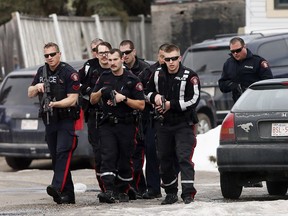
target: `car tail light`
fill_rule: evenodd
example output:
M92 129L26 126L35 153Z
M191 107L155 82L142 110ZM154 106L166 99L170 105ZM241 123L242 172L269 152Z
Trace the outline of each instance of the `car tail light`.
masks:
M235 142L235 138L234 123L234 113L228 113L224 120L223 120L220 133L220 143L223 142Z

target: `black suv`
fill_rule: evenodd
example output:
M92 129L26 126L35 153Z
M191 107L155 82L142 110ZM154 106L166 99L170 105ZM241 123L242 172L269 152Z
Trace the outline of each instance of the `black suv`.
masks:
M206 40L200 43L195 44L189 47L184 53L182 62L186 66L194 70L198 73L203 91L208 92L214 99L217 112L218 122L220 125L234 103L233 102L231 93L222 93L218 86L218 81L221 75L224 63L229 56L229 40L236 35L220 35L212 39ZM260 34L238 35L243 38L248 48L255 54L264 57L268 62L271 68L274 77L288 77L288 33L281 34L274 34L266 35Z

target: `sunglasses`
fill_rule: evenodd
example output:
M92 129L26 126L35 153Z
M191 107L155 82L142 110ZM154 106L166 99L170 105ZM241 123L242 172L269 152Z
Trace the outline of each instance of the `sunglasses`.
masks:
M54 53L44 54L44 57L47 58L50 56L53 57L59 52L52 52Z
M178 60L179 56L173 56L175 57L165 58L164 59L165 62L170 62L170 60L174 61Z
M97 52L97 48L95 47L96 48L92 48L93 53L94 52Z
M123 56L125 54L126 55L130 54L133 50L128 50L121 52Z
M98 55L103 56L104 56L108 55L109 51L105 51L103 52L98 52Z
M243 47L233 50L231 50L229 51L233 54L236 53L240 53L242 51Z

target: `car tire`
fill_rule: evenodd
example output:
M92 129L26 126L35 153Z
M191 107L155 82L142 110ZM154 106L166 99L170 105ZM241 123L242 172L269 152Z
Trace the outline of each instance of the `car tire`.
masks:
M225 172L220 174L220 181L221 191L224 198L231 199L238 199L240 196L241 195L243 186L237 184L237 175L238 174L234 173Z
M288 185L287 182L279 181L266 181L266 185L268 193L271 195L276 195L283 196L287 193L287 189Z
M197 115L199 122L197 124L197 134L203 134L207 132L212 128L210 119L206 114L202 113L197 113Z
M32 159L28 158L12 157L5 157L6 162L8 165L9 166L15 170L22 170L28 168L32 162Z

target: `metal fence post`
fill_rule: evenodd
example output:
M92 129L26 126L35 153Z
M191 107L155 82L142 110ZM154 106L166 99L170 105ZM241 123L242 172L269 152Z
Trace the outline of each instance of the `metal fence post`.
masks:
M60 30L59 23L57 17L57 15L56 14L52 14L48 16L53 19L53 21L56 34L57 42L59 46L61 53L61 57L63 61L66 61L65 49L64 48L62 37Z
M26 53L26 49L27 45L24 43L26 43L23 36L23 30L21 25L21 21L19 12L15 12L17 23L19 34L20 43L23 60L24 66L25 69L28 65L28 62Z
M98 34L98 38L100 38L104 40L103 31L99 16L100 15L96 14L92 16L95 20L96 28L96 30Z

